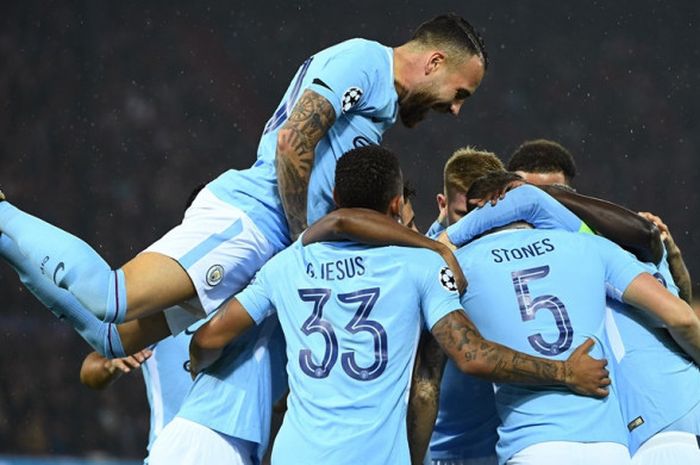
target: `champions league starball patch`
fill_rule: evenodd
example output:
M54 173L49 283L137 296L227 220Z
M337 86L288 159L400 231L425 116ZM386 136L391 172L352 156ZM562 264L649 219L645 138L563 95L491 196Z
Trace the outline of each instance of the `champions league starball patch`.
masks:
M457 292L458 290L455 278L453 272L446 266L441 268L439 275L440 284L447 290L451 292Z
M342 99L342 110L345 112L350 110L360 99L363 94L362 88L354 87L350 87L344 92Z

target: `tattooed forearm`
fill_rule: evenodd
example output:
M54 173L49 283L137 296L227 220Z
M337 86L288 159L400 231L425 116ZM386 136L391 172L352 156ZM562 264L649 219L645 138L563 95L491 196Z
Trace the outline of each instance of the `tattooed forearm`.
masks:
M278 188L292 238L296 238L307 226L307 201L308 185L313 164L315 147L335 121L335 112L332 106L325 98L310 90L306 90L302 94L285 123L278 132L276 155L275 159L277 172Z
M432 329L433 335L443 349L455 362L462 371L491 381L530 384L565 384L566 378L565 362L535 357L515 351L499 344L484 340L468 317L461 311L454 311L441 319Z

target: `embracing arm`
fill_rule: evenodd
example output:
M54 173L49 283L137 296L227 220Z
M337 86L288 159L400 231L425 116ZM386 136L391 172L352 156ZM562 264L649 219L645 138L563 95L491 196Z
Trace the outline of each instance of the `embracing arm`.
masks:
M331 212L309 227L304 234L302 240L304 245L324 241L350 240L362 243L381 246L390 245L424 248L431 250L439 254L454 273L460 293L466 288L466 280L457 261L449 247L400 224L388 216L369 209L359 208L342 208Z
M679 297L692 306L692 282L688 270L681 253L680 249L673 238L667 225L662 221L660 217L648 212L639 212L640 215L655 224L659 230L661 239L666 247L669 270L675 283L678 288Z
M407 416L407 427L412 465L422 465L429 445L437 416L439 404L440 386L446 360L446 356L432 335L425 330L420 339L413 372Z
M541 186L542 189L564 205L580 218L598 234L616 243L625 249L633 253L640 261L647 262L659 263L663 255L663 251L658 228L652 223L634 212L614 203L593 197L583 195L554 186Z
M607 395L606 386L610 384L605 360L594 360L586 353L593 347L594 341L589 339L577 348L566 361L561 361L531 356L511 349L500 344L485 340L463 311L457 309L439 320L433 327L431 331L438 343L460 370L466 373L495 382L541 385L563 385L577 393L590 396L603 397Z
M275 160L279 192L289 227L290 234L293 240L307 227L307 197L309 180L314 160L316 146L335 121L335 111L330 102L312 90L304 90L285 123L278 131L276 155Z
M669 292L651 275L647 273L641 273L633 280L625 290L622 297L625 302L652 314L662 321L675 341L692 357L696 364L700 364L700 320L691 307L685 302Z
M256 323L237 299L233 298L229 301L207 322L199 328L193 336L190 343L190 369L193 377L201 371L215 362L220 356L225 346Z

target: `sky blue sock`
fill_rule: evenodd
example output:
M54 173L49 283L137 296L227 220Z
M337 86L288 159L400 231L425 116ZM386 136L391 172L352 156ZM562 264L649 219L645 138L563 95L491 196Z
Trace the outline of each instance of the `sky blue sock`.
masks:
M124 275L121 270L113 270L90 246L80 239L62 230L16 208L7 201L2 201L0 205L0 232L9 236L20 250L24 271L36 282L41 277L50 285L68 290L88 310L104 322L119 323L123 321L126 313L126 295Z
M126 357L116 325L103 322L88 310L69 292L55 285L50 281L35 267L25 267L24 257L17 245L6 234L0 234L0 256L8 262L17 272L22 282L29 291L60 319L69 322L84 339L98 352L107 358Z

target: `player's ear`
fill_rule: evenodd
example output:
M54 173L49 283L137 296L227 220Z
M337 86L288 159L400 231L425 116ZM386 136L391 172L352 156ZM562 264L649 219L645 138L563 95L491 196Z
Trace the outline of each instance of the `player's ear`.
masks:
M338 202L336 194L336 191L334 187L333 192L333 199L336 206L336 207L340 208L338 206Z
M446 57L444 53L440 51L433 51L428 57L425 68L425 75L428 75L436 71L440 66L444 65L445 59Z
M440 213L443 213L447 206L447 202L446 197L443 193L439 193L436 195L436 199L437 203Z
M391 199L389 206L388 212L390 216L396 219L401 223L401 215L403 207L404 201L403 195L399 194Z

